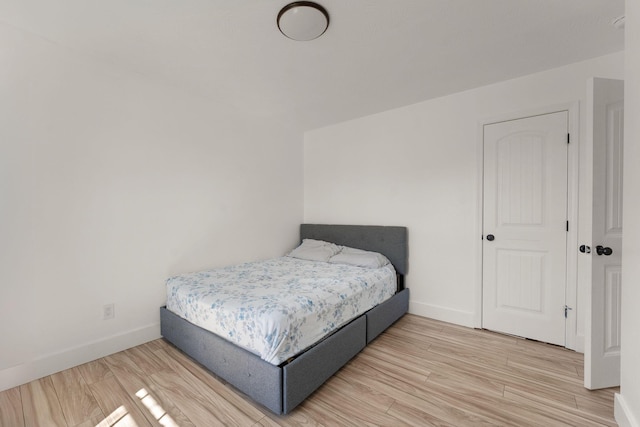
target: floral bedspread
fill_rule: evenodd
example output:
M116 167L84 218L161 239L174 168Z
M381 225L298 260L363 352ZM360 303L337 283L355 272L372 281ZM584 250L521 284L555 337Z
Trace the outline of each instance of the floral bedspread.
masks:
M396 291L396 273L391 265L376 269L283 257L264 261L178 275L167 280L167 309L192 323L212 332L258 355L267 362L277 365L304 350L352 319L391 297Z

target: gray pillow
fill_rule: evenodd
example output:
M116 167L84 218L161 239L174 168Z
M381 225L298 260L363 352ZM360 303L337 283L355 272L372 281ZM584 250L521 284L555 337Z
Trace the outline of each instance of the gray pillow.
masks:
M287 256L300 259L315 261L322 261L326 262L340 251L340 247L332 243L324 241L311 239L303 239L302 244L297 247L288 254Z
M342 246L340 252L330 258L328 262L352 265L369 268L379 268L391 263L384 255L380 254L380 253Z

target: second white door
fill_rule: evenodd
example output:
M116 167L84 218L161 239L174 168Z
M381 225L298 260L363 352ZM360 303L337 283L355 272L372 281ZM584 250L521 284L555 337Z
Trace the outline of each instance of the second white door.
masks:
M565 346L565 310L567 235L567 163L568 113L564 111L492 124L484 125L483 251L483 328Z
M587 95L587 142L592 144L592 174L593 178L592 207L592 231L590 261L584 264L591 266L591 286L587 293L586 310L584 383L586 388L593 389L616 386L620 384L621 313L621 271L623 226L622 209L624 125L624 81L596 78L590 81L590 89Z

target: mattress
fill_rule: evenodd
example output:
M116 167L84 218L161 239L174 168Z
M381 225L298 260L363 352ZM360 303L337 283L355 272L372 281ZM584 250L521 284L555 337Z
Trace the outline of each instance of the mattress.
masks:
M284 257L274 259L179 275L167 280L167 309L191 323L210 331L257 355L271 364L278 365L318 342L354 318L393 296L396 290L396 272L390 264L380 268L369 268Z

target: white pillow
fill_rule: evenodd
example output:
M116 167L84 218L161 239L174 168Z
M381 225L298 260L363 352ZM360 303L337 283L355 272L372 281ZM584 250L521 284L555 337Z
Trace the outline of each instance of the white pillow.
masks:
M302 244L297 247L288 254L287 256L300 259L315 261L322 261L326 262L340 251L340 247L332 243L319 240L309 239L303 239Z
M341 251L337 254L331 257L328 262L352 265L369 268L379 268L391 263L383 254L349 247L341 247Z

